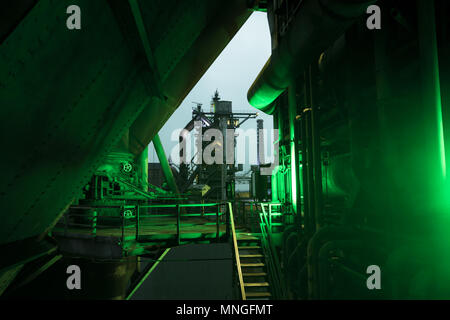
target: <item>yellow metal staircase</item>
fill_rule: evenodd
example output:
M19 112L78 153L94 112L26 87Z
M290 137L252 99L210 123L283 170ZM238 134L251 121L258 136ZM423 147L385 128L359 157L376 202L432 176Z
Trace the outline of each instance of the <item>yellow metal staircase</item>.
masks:
M236 232L237 245L240 264L240 271L242 275L242 280L243 290L245 293L245 300L254 299L270 299L272 296L269 283L268 274L265 262L265 257L262 251L261 245L260 234L248 233L243 230L238 229Z

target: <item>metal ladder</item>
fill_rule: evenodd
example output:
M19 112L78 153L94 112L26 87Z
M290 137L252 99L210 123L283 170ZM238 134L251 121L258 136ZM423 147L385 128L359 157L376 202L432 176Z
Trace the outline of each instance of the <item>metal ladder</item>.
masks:
M237 230L236 235L237 239L240 264L246 300L266 300L271 298L272 294L268 276L268 273L265 261L265 257L262 251L260 234L248 233L242 230Z

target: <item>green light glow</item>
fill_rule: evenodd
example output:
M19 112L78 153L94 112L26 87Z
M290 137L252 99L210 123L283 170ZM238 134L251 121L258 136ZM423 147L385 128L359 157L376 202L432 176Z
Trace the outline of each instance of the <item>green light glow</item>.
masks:
M297 169L295 165L296 161L296 153L295 142L291 141L290 145L291 153L291 190L292 188L291 196L291 200L293 205L293 209L295 213L297 210L297 192L296 183Z
M446 162L445 149L444 132L443 128L442 107L440 89L439 75L439 71L437 69L437 79L435 87L437 100L436 103L436 109L438 128L439 145L439 149L441 161L441 169L444 180L446 180Z

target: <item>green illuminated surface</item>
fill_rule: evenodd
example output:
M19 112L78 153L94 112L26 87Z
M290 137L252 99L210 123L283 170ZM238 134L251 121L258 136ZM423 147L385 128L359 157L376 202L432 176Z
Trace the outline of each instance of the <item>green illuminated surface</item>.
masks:
M2 140L2 150L9 150L2 157L2 183L0 187L3 214L0 229L0 244L7 243L45 233L72 202L81 196L82 190L94 172L129 129L129 151L138 157L199 79L250 15L243 1L216 1L137 1L43 0L36 3L22 21L5 19L3 27L13 31L0 46L0 112L3 132L8 132L8 138ZM75 31L65 28L66 8L70 5L78 5L82 10L82 29Z

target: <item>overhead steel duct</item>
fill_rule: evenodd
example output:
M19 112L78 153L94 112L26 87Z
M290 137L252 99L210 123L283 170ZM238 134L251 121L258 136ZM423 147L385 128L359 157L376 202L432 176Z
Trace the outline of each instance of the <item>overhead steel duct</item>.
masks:
M179 45L179 51L185 54L177 60L166 62L171 68L167 75L161 79L162 94L166 100L155 99L141 112L130 128L130 151L137 156L159 131L206 71L250 16L252 11L248 9L246 1L234 0L225 2L213 1L207 1L201 2L209 8L208 15L201 16L196 7L192 5L188 7L199 16L199 21L205 20L203 27L197 37L188 45ZM159 59L166 59L167 52L160 52ZM188 27L185 25L179 25L180 30ZM167 50L176 51L168 44ZM154 59L158 62L158 54Z
M299 72L330 45L357 19L366 12L368 6L376 2L376 0L303 0L294 20L288 31L280 41L278 47L273 51L271 56L248 91L248 100L251 105L269 114L273 112L273 102L289 85Z

